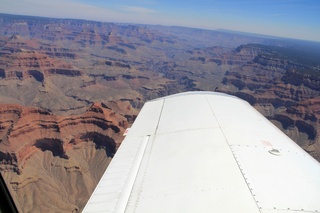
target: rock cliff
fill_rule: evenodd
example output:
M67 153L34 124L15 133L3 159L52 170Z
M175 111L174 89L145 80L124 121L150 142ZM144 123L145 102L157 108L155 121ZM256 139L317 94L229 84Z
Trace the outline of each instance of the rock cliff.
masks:
M35 51L29 50L20 49L10 53L6 54L2 54L0 61L0 76L2 79L11 80L16 79L23 80L29 78L33 78L40 82L44 82L46 77L52 75L64 75L73 77L83 75L83 72L76 68L71 64L69 64L63 61L52 58L47 55L39 53Z
M56 116L47 111L38 108L15 105L0 105L0 169L9 186L18 207L23 212L45 211L68 212L76 212L83 208L123 138L123 133L128 124L127 119L122 115L113 111L107 104L95 103L82 114L70 116ZM109 103L117 111L124 110L124 106L115 102Z

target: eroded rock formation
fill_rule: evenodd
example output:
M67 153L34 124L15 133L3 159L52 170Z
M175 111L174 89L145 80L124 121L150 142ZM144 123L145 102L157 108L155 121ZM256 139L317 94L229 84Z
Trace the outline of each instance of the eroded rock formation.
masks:
M54 75L79 76L83 75L83 72L76 68L71 64L67 63L63 61L52 58L45 54L42 54L35 51L29 50L20 49L11 53L3 54L0 59L0 77L7 80L19 79L22 80L31 77L40 82L43 82L47 76Z
M126 118L112 110L107 104L95 103L82 114L70 116L55 116L47 111L31 107L24 107L17 105L0 105L0 170L12 192L13 196L20 211L25 212L44 211L69 212L74 212L82 210L93 190L116 151L123 138L123 132L127 127L128 123ZM109 105L117 111L123 111L125 106L112 101ZM126 110L130 110L130 105L127 104Z

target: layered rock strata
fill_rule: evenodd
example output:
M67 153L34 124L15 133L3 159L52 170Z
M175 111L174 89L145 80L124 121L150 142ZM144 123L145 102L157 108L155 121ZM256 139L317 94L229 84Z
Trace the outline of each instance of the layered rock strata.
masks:
M84 206L118 147L123 138L123 133L128 124L127 119L104 104L95 103L84 114L69 116L55 116L47 111L31 107L24 107L17 105L0 105L0 169L11 191L19 210L23 212L47 211L66 212L76 212L81 210ZM114 103L110 104L120 109L122 107Z
M64 62L64 61L52 58L45 54L38 53L37 51L27 50L21 49L11 53L2 54L0 62L0 76L2 79L11 80L17 79L21 80L29 78L33 78L39 82L43 82L47 76L54 75L77 76L83 75L83 72L76 68L71 64Z

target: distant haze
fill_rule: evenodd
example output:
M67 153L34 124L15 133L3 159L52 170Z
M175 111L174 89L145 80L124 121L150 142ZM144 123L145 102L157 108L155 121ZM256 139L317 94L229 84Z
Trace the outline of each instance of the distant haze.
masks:
M60 18L72 18L93 20L107 22L133 23L146 24L157 24L170 26L174 25L208 29L225 29L269 35L307 40L320 41L320 1L316 0L207 0L115 0L13 0L0 0L0 13L40 16Z

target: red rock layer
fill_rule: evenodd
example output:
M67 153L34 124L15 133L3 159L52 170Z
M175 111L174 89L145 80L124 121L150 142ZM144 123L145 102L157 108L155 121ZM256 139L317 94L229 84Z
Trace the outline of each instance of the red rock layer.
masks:
M39 53L35 51L22 49L16 52L5 54L1 56L0 63L0 76L4 79L20 79L20 80L32 77L38 81L42 82L46 76L52 75L56 75L77 76L83 75L83 72L79 70L72 65L68 63L61 60L50 58L48 55Z
M84 206L87 201L97 182L100 178L123 138L123 133L128 124L126 118L115 112L105 104L95 103L85 113L66 117L53 115L47 111L31 107L24 107L17 105L0 105L0 170L4 176L13 194L19 208L22 212L35 211L45 211L54 209L69 212L74 210L78 211ZM51 203L46 203L46 199L52 199ZM47 193L48 188L53 194ZM32 197L35 192L38 196ZM57 202L60 206L54 206ZM69 199L63 199L64 196Z

